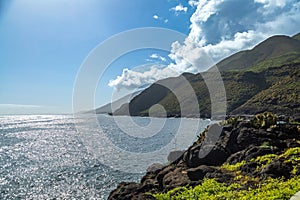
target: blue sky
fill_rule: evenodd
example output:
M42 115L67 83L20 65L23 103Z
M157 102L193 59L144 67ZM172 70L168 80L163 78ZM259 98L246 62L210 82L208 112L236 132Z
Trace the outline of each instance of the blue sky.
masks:
M72 95L75 78L81 65L90 52L100 43L112 36L126 30L145 27L161 27L175 30L187 35L186 43L174 43L170 48L170 52L164 52L156 50L142 50L138 52L133 52L115 61L105 73L100 82L96 94L96 106L102 105L110 101L112 90L139 86L136 81L141 84L151 84L148 76L156 77L158 72L166 77L171 76L169 68L174 69L179 73L186 71L195 73L202 70L192 67L181 58L187 57L191 60L193 65L199 61L199 57L193 57L195 53L200 48L210 55L213 60L217 61L237 51L250 48L254 45L272 35L279 34L293 35L300 31L300 15L299 9L300 5L297 0L203 0L199 1L155 0L125 0L121 1L113 0L45 0L41 1L31 0L2 0L0 6L0 114L53 113L72 113ZM134 67L146 64L154 66L136 70Z

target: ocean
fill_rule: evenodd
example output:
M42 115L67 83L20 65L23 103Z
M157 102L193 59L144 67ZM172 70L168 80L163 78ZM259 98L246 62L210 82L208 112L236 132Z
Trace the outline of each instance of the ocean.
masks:
M114 117L106 115L84 115L80 116L66 115L16 115L12 116L0 116L0 199L107 199L110 192L122 181L139 181L146 171L147 167L152 163L158 163L167 164L167 154L173 150L184 150L196 140L197 136L211 121L207 120L178 118L171 118L167 119L159 118L124 117L125 116Z

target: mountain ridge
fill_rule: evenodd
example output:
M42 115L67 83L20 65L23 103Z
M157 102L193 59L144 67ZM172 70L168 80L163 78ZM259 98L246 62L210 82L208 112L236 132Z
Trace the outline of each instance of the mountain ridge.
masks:
M300 106L300 100L297 95L300 94L300 87L291 87L288 91L284 90L284 86L276 83L282 79L289 83L300 82L300 41L292 37L284 36L273 36L257 45L251 50L242 51L230 56L217 64L222 76L226 92L227 100L227 114L255 114L263 110L269 110L272 106L268 108L269 105L267 99L271 99L275 96L288 96L287 92L295 94L295 101L293 105L286 101L281 101L285 104L275 106L279 114L297 114ZM113 114L118 115L148 116L150 109L153 116L164 117L199 117L199 113L193 113L193 110L189 104L185 104L184 109L179 106L183 104L181 96L187 98L183 101L187 101L194 93L197 97L200 113L200 117L207 118L211 117L211 104L208 89L203 76L208 73L212 73L209 69L208 71L196 74L192 74L186 73L178 77L161 80L155 83L135 97L127 104L125 104ZM160 111L154 108L157 103L164 107L166 113L163 116ZM181 110L191 110L191 115L182 115ZM191 85L193 90L188 92L186 84ZM239 63L248 63L240 67L235 66ZM296 112L291 112L288 106L292 106ZM168 86L169 88L158 86L159 84ZM189 83L183 84L182 79L184 79ZM254 110L255 106L259 109ZM281 100L276 103L280 104ZM293 37L298 37L298 34ZM267 95L264 98L263 94Z
M260 43L250 50L241 51L226 58L216 64L219 70L221 71L234 70L238 70L247 68L256 64L262 61L274 58L288 52L300 52L300 41L292 37L280 35L276 35L269 38Z

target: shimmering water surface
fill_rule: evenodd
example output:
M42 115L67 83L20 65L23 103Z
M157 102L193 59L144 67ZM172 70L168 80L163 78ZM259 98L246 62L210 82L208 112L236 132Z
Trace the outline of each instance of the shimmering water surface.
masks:
M32 115L20 116L0 116L0 199L51 199L55 198L62 199L106 199L110 191L116 187L119 182L124 181L138 181L144 173L130 173L113 169L109 164L103 163L103 159L99 159L87 150L86 144L82 141L82 136L76 128L80 124L90 128L85 131L92 133L96 129L93 125L89 125L88 120L75 117L71 115ZM174 142L174 149L184 149L190 145L190 141L176 145L176 140L171 140L182 119L155 119L165 121L164 128L160 130L158 136L154 136L147 140L139 138L134 140L135 137L123 133L112 117L104 115L97 115L98 121L101 126L103 131L111 141L125 151L134 152L139 151L143 153L157 150L167 143ZM149 162L166 162L166 153L164 153L154 158L149 156ZM150 119L136 117L133 121L141 126L147 127ZM132 160L122 163L130 172L130 167L139 164L140 160ZM202 120L198 130L201 131L211 122L207 120ZM194 119L183 119L189 122ZM131 127L127 127L129 131Z

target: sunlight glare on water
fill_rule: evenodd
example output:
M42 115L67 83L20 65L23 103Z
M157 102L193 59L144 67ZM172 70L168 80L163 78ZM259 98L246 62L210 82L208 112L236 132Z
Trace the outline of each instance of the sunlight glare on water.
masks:
M110 167L104 165L92 155L87 152L86 148L83 144L75 127L75 125L87 123L83 120L69 115L17 115L15 116L0 116L0 199L17 199L15 198L28 199L71 198L106 199L111 191L122 181L137 181L142 177L143 173L135 174L112 170ZM111 134L111 137L119 137L116 125L114 125L112 117L99 115L99 121L103 126L105 131ZM132 150L132 145L124 143L124 138L120 138L125 149ZM138 122L146 124L146 118L135 118ZM174 125L179 122L175 119L167 119ZM210 121L204 121L202 128L206 127ZM139 162L131 163L132 167Z

